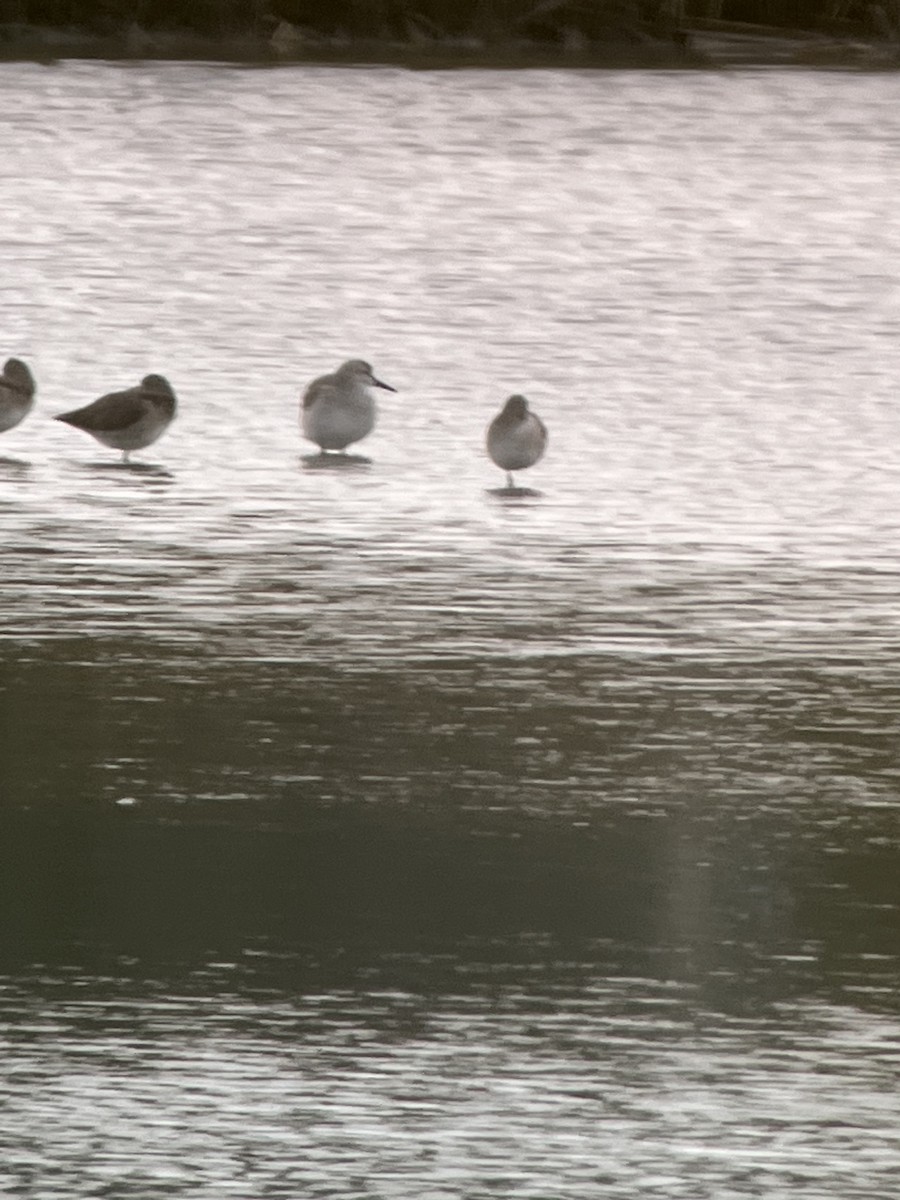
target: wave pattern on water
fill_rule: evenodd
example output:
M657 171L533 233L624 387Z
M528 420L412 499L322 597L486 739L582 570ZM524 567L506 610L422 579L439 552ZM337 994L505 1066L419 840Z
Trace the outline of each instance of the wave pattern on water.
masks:
M367 1194L412 1197L564 1195L570 1197L694 1196L699 1180L722 1196L854 1194L863 1177L868 1194L888 1194L896 1168L895 1102L896 1028L890 1023L822 1005L791 1004L766 1017L725 1017L699 1012L686 990L639 978L607 979L543 991L541 976L512 985L503 975L492 983L437 999L394 989L253 1001L227 993L212 1003L191 996L129 997L94 984L93 995L12 1008L4 1051L16 1055L18 1088L6 1090L0 1141L19 1128L43 1129L40 1144L20 1141L5 1165L24 1179L77 1172L86 1190L114 1187L119 1194L161 1195L188 1190L199 1197Z
M888 75L242 69L179 64L6 64L0 74L3 352L26 358L38 378L38 410L1 445L2 603L0 607L0 959L3 965L0 1160L18 1195L472 1197L888 1196L897 1173L898 720L900 411L896 402L898 115ZM366 357L392 386L362 460L324 471L300 439L296 409L303 384L352 355ZM135 470L48 416L162 370L181 398L178 421ZM510 392L523 391L551 429L548 456L526 476L534 494L506 498L482 447L485 425Z

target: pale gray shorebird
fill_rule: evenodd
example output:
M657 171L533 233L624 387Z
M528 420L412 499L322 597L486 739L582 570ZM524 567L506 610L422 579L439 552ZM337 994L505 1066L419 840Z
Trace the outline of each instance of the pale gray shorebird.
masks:
M36 387L33 377L27 365L17 358L9 358L5 364L0 379L0 434L15 427L27 416L34 403Z
M547 430L540 418L529 410L525 397L513 394L506 402L502 410L491 422L487 430L486 445L489 456L496 465L507 472L507 489L515 490L512 472L527 468L535 464L544 454L548 438Z
M318 445L323 454L328 451L345 451L346 447L366 437L374 427L377 415L376 404L370 389L379 388L393 392L397 390L375 377L371 366L363 360L348 360L335 373L317 378L306 389L303 396L300 417L301 429L305 437Z
M127 462L130 451L146 448L164 433L176 414L176 397L168 381L157 373L145 377L139 385L122 391L108 394L81 408L56 416L56 419L87 432L102 444L123 451L123 461Z

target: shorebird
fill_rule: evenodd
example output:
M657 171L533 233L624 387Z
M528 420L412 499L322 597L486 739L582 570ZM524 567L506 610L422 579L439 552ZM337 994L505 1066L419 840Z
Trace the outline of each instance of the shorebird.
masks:
M5 364L0 379L0 433L13 428L23 420L33 406L36 386L28 366L17 358L9 358Z
M105 395L84 407L59 415L55 418L88 433L102 444L123 451L123 462L127 462L130 451L144 449L160 437L174 418L176 411L176 397L168 381L157 373L145 377L138 386Z
M507 472L507 488L513 491L514 487L512 472L532 466L544 455L548 439L547 430L540 418L529 410L525 396L513 395L506 402L502 410L491 422L487 431L486 443L489 456L496 465Z
M368 363L361 360L348 360L335 373L317 378L307 387L303 396L300 418L302 432L305 437L318 445L322 453L332 450L344 451L347 446L362 439L370 433L376 422L376 403L369 389L375 387L394 392L395 388L377 379Z

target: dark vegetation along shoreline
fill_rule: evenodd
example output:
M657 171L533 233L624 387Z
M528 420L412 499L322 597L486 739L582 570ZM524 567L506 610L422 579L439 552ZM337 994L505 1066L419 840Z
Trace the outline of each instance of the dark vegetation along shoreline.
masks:
M394 63L418 67L556 65L587 66L723 66L751 63L900 68L900 0L613 0L249 0L23 0L0 0L0 60L50 62L67 58L231 61L262 64L298 62L343 63Z

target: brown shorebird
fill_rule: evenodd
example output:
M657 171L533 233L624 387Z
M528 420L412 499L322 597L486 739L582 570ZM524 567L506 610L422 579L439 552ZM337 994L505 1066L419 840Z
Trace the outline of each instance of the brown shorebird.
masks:
M128 461L129 452L149 446L164 433L176 414L176 397L169 383L160 375L152 374L145 377L138 386L105 395L84 407L59 415L55 418L88 433L102 444L123 451L123 461Z
M544 454L548 438L547 430L540 418L529 410L526 399L520 395L513 395L506 402L502 410L491 422L488 428L486 440L488 454L496 465L507 472L507 489L514 490L513 472L527 468L535 464Z
M0 434L18 425L27 415L33 406L36 389L36 385L29 369L22 361L16 358L9 358L5 364L0 379Z

